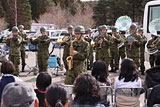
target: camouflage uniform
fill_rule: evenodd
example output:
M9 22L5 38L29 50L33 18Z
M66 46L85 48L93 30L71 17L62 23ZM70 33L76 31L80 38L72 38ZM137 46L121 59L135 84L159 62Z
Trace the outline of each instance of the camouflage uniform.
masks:
M93 65L93 47L91 45L92 38L90 37L86 38L84 38L89 44L90 46L89 51L89 55L87 59L87 67L89 67L91 69Z
M22 41L20 49L21 53L22 67L22 71L23 71L26 64L25 61L25 53L27 42L28 44L27 35L23 32L21 33L19 32L20 37L21 35ZM24 41L23 42L23 40L24 40Z
M6 44L6 45L10 47L9 52L9 60L12 61L15 67L15 70L14 75L18 76L19 75L19 71L20 57L20 47L22 40L22 39L18 34L17 36L13 36L13 38L9 39L7 39Z
M141 72L144 72L145 70L144 61L145 63L145 54L144 56L145 49L145 45L147 41L147 38L143 35L138 35L141 37L140 50L140 66Z
M65 80L65 84L73 84L74 81L79 74L86 71L87 70L86 67L86 62L89 52L89 46L88 42L87 42L83 40L79 43L76 41L73 42L73 50L78 51L78 54L74 56L73 57L73 68L71 70L67 71L67 74Z
M155 60L156 58L155 54L150 54L149 58L150 66L153 67L154 67ZM155 39L150 39L152 40L149 40L147 44L147 48L149 49L153 48L150 46L154 44L152 43L155 42Z
M108 68L110 61L109 57L110 59L110 52L109 48L111 37L112 36L110 36L106 34L107 35L101 36L103 35L99 35L95 37L95 41L96 55L96 60L100 60L105 62L107 66L107 74L108 72ZM103 39L103 41L101 45L100 47L100 44L97 42L100 40Z
M111 68L115 67L115 70L118 70L119 68L119 62L118 58L119 54L118 45L121 41L119 36L117 35L115 35L115 38L111 38L110 43L110 52L111 56L110 63Z
M50 44L50 38L46 35L42 35L44 36L39 36L37 39L33 40L31 38L31 43L34 45L38 45L38 56L37 54L38 58L37 56L38 62L39 72L47 72L48 64L49 53L48 49Z
M65 59L69 56L70 42L70 38L67 42L62 44L63 47L64 45L63 57L63 61L65 69L68 70L67 60ZM72 40L76 39L75 38L74 34L73 36L72 34Z
M140 67L140 61L139 63L140 53L140 42L141 38L136 34L132 34L126 38L128 39L126 40L128 40L129 37L134 37L134 41L135 40L130 46L128 43L128 41L125 42L126 49L127 57L133 59L135 63L137 66L137 68Z
M123 59L126 57L126 53L124 52L126 52L125 45L123 45L123 46L119 48L119 56L118 60L120 61L120 58ZM121 42L125 43L126 42L126 38L125 35L121 35L123 34L119 35L121 40Z

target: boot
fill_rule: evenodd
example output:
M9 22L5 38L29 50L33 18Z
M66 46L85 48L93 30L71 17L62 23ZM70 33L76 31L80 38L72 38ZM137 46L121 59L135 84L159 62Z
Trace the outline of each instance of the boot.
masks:
M22 72L26 72L24 71L25 65L22 65Z
M109 72L114 72L114 70L112 66L111 69Z

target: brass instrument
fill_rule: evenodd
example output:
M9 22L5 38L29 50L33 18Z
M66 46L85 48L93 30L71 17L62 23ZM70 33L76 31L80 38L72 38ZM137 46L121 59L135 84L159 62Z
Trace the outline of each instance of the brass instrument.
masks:
M147 49L147 53L151 55L157 53L158 51L159 50L155 48L157 47L155 47L158 42L159 42L159 38L155 39L152 43L152 44L154 47L153 48L149 48ZM147 42L147 44L148 44L148 43Z
M64 42L65 44L68 40L69 42L70 36L66 36L64 37L61 39L62 38L57 39L57 43L59 47L60 46L61 47Z
M72 39L70 39L71 42L70 47L70 56L69 56L66 58L68 67L68 70L71 70L73 67L73 43Z
M93 39L91 42L91 47L94 48L95 47L95 43Z

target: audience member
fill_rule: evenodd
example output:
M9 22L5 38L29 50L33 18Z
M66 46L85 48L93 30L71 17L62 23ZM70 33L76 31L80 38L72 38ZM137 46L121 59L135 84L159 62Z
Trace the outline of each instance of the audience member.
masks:
M160 55L158 55L155 62L156 66L154 67L152 67L146 71L145 86L146 89L153 87L160 84Z
M138 72L136 68L136 65L132 59L127 59L129 58L125 59L124 59L121 64L120 72L119 76L115 79L114 87L115 91L117 88L137 88L142 87L141 79L138 75Z
M74 100L73 101L72 103L71 101L70 107L104 107L104 105L100 104L99 103L100 99L101 100L100 88L95 78L88 74L83 74L83 73L79 75L76 79L74 83L73 89L73 93L75 96Z
M46 93L45 98L46 96L46 103L47 107L65 107L65 106L67 103L67 93L65 89L62 85L57 84L53 84L49 86Z
M0 104L1 102L2 94L4 87L8 84L12 82L19 81L23 81L21 80L17 77L12 74L15 72L15 68L12 62L10 61L4 61L2 64L1 69L2 77L0 81Z
M160 85L158 85L154 87L151 92L148 98L147 103L147 107L152 107L156 104L160 104L160 90L159 92L160 88Z
M138 76L138 72L136 68L136 65L132 59L124 59L121 64L120 72L119 76L115 79L114 87L115 91L117 88L141 88L142 86L141 82L141 78ZM129 94L133 92L130 90L123 90L122 92L117 94L116 99L117 99L116 102L116 106L119 107L127 107L131 106L132 107L140 107L140 105L139 96L131 96L134 94ZM126 93L125 95L121 93Z
M92 71L91 75L92 73L92 76L94 76L98 82L99 85L102 86L110 86L110 81L108 77L108 75L106 71L106 66L105 62L101 61L98 61L94 62Z
M52 77L47 73L45 72L40 73L37 77L36 83L37 89L35 89L35 92L37 97L39 101L39 107L46 107L45 101L45 97L46 89L52 82Z
M105 62L101 61L96 61L95 63L94 61L92 72L91 74L93 74L91 75L95 77L100 87L101 86L110 86L110 81L108 77L108 75L106 71L106 66ZM103 92L102 95L103 93L102 97L102 101L101 99L100 103L106 105L104 106L109 107L109 101L107 99L107 92Z
M34 91L33 87L31 83L19 82L15 82L11 83L5 86L5 87L2 94L2 107L38 107L38 98L37 100L36 95Z

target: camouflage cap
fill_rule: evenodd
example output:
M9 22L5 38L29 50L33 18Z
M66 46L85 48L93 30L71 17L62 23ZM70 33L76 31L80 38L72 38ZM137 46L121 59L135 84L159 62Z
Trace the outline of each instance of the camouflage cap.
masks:
M85 28L82 26L81 25L77 26L74 30L75 35L76 34L83 33L84 35L85 31Z
M68 30L73 30L73 26L71 25L69 25L68 28Z
M102 25L102 30L107 30L108 29L106 25Z
M88 30L88 33L93 31L92 30L91 28L88 28L87 32Z
M20 30L20 28L24 29L24 26L23 25L19 25L18 27Z
M112 27L112 31L116 31L117 30L116 27Z
M15 25L12 29L12 33L20 32L19 31L17 25L16 27Z
M139 28L141 29L138 29L138 32L143 32L143 28Z
M136 24L132 24L130 27L130 29L137 29L137 28Z
M41 27L40 30L41 34L43 32L46 32L46 27Z

